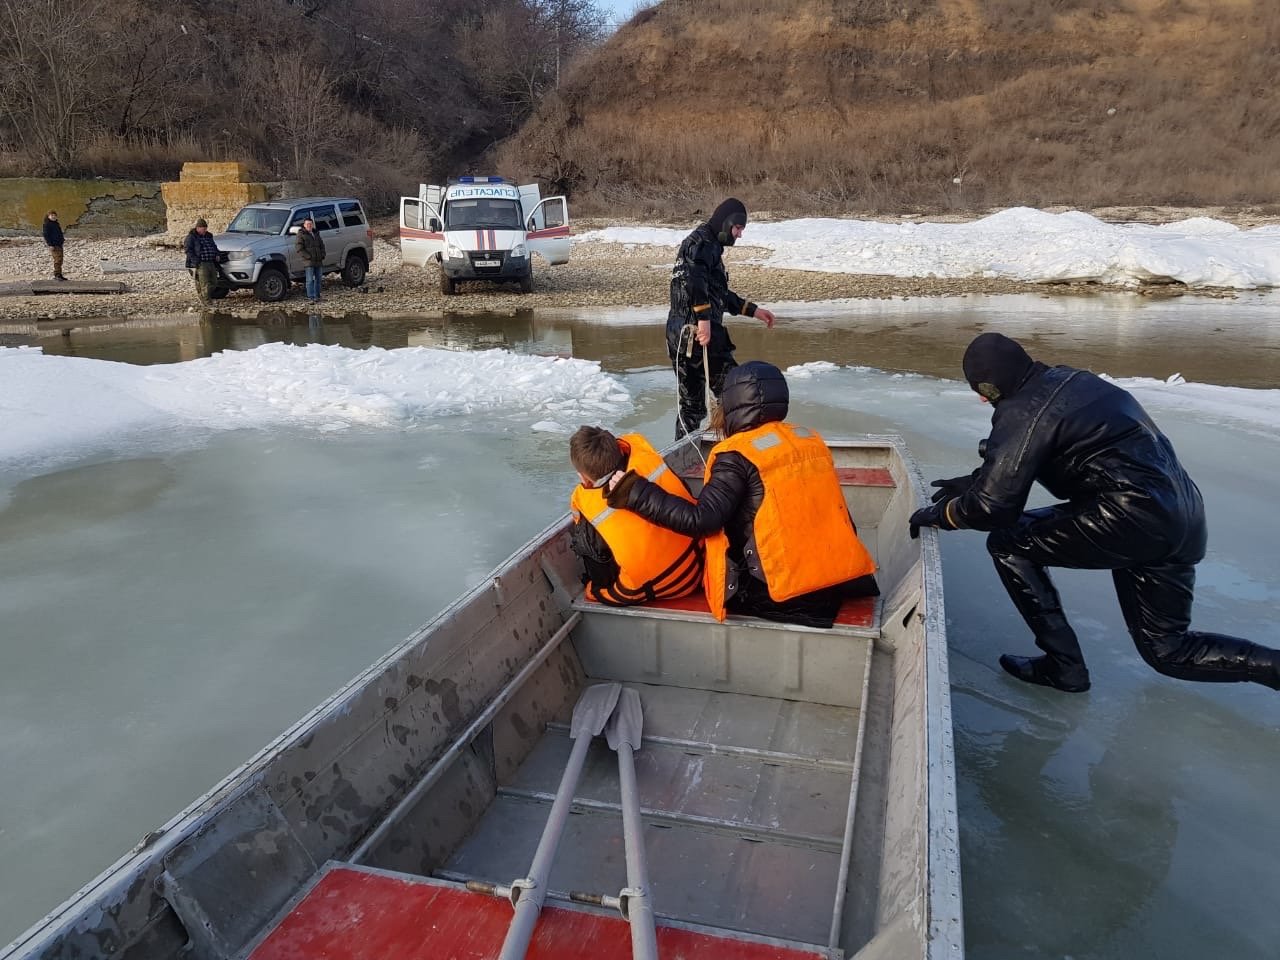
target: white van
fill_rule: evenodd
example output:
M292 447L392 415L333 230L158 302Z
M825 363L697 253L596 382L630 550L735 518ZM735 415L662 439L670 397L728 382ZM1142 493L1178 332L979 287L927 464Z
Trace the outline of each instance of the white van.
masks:
M400 223L401 259L405 263L424 267L430 259L440 263L441 291L448 296L454 293L458 281L475 280L516 281L524 294L533 290L532 256L535 252L552 265L569 261L570 233L567 200L562 196L541 199L538 184L517 186L504 177L459 177L444 187L422 184L418 198L401 198Z

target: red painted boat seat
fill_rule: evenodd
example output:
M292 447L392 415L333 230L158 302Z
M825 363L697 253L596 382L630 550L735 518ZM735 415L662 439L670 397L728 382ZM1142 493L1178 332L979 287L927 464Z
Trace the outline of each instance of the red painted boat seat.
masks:
M508 901L415 877L391 875L331 864L316 884L250 955L250 960L491 960L499 954L512 914ZM542 912L527 956L528 960L631 960L629 925L621 918L546 905ZM816 951L761 943L660 925L656 934L660 956L682 960L811 960L822 955Z

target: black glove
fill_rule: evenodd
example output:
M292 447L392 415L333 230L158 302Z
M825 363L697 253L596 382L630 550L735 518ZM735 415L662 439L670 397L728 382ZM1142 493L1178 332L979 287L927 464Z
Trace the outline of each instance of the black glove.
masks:
M939 488L932 496L932 502L936 504L942 500L956 498L964 495L976 480L981 468L975 468L973 472L967 475L950 479L941 479L932 481L931 486Z
M627 508L629 493L640 476L633 470L628 470L607 495L606 500L609 506L616 508Z
M945 512L946 501L918 509L909 517L909 531L912 539L918 538L920 527L935 527L946 530L954 529L946 519Z

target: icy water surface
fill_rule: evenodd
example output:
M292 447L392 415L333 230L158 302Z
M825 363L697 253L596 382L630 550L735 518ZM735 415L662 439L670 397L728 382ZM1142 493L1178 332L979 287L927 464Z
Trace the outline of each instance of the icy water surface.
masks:
M236 431L187 446L146 438L118 455L35 477L0 470L0 943L28 926L470 585L563 511L571 482L563 434L533 431L534 414L462 415L390 429ZM968 957L977 958L1274 958L1280 937L1280 761L1280 696L1255 685L1182 684L1151 672L1132 650L1105 572L1060 572L1057 581L1090 660L1094 690L1075 697L1018 684L998 671L1000 651L1032 652L1027 634L999 586L978 533L943 535ZM793 419L832 434L900 431L930 479L970 470L988 413L954 376L963 344L982 328L1026 336L1036 354L1124 376L1169 377L1253 386L1280 386L1276 301L1003 298L795 308L788 327L733 326L741 360L759 355L785 366L824 359L840 366L793 375ZM660 313L646 311L583 319L568 315L311 323L229 324L70 333L71 352L133 362L170 362L271 340L504 347L596 358L620 376L636 407L612 426L666 439L671 429L673 387L660 344ZM1210 554L1200 566L1195 624L1280 646L1273 615L1280 593L1273 560L1280 535L1272 478L1280 474L1277 430L1197 409L1171 409L1158 397L1146 401L1204 491L1210 520ZM199 331L178 351L173 331Z
M1133 294L978 296L774 304L781 321L773 332L756 323L734 322L733 335L741 358L766 357L783 366L818 359L858 363L890 371L911 371L956 378L963 348L977 333L993 329L1021 339L1034 354L1116 376L1167 376L1178 371L1189 380L1252 387L1280 385L1280 293L1243 292L1233 298L1178 297L1151 299ZM355 348L375 346L507 347L600 360L608 369L622 370L666 360L655 348L653 328L665 319L665 308L527 311L504 315L451 314L374 320L360 313L333 318L272 309L250 320L215 313L134 324L48 321L0 325L0 343L40 345L48 354L94 357L136 363L170 363L271 342L339 344Z

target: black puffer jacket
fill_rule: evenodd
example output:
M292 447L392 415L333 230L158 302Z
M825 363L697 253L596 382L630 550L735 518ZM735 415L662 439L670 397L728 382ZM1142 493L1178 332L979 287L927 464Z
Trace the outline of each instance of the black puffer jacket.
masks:
M729 541L728 556L732 562L742 564L745 548L753 537L753 521L764 496L764 487L759 472L751 462L735 451L717 455L708 481L694 504L674 496L642 477L636 478L626 493L626 502L618 502L610 495L610 505L627 507L650 521L688 536L703 537L723 529ZM786 418L789 404L789 393L785 379L777 367L758 361L751 361L733 369L727 376L721 402L725 411L727 433L732 434ZM759 580L764 581L762 570L751 571Z
M1058 499L1098 507L1096 521L1108 527L1098 534L1163 539L1171 549L1195 546L1188 541L1204 538L1203 506L1199 490L1180 464L1170 443L1131 394L1087 371L1064 366L1050 367L1028 360L1020 378L1005 377L984 448L984 461L970 490L947 506L946 517L961 527L990 530L1012 526L1020 518L1033 483L1039 482ZM1000 382L998 371L984 382Z
M683 326L705 316L714 324L721 323L724 314L741 315L749 302L730 290L728 275L723 262L724 245L718 238L724 227L724 220L741 209L741 217L745 223L745 208L737 201L727 201L719 206L707 223L702 224L687 236L678 250L670 286L670 305L667 327L668 336L677 335ZM693 307L709 303L710 309L695 316Z

